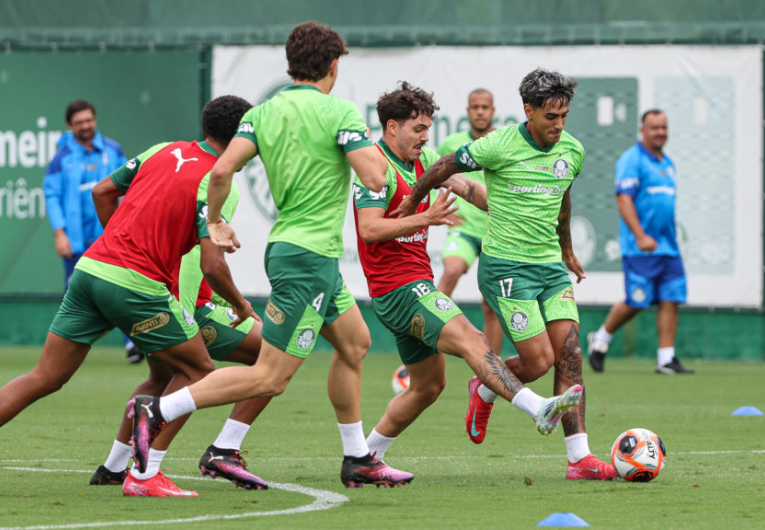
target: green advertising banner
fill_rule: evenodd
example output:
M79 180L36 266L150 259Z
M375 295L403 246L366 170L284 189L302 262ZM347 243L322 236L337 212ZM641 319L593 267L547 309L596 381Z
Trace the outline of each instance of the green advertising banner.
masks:
M102 134L119 142L129 158L162 141L201 138L200 113L201 103L200 54L192 51L144 52L108 52L16 52L0 54L0 235L0 295L19 294L57 294L63 291L63 264L54 251L53 237L46 213L42 182L47 165L55 153L57 140L66 131L65 110L68 103L76 99L88 99L96 108L98 127Z

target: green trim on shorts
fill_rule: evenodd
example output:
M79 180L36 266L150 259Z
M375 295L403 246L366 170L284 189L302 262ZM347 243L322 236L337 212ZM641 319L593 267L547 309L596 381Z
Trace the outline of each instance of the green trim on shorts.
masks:
M63 301L50 327L50 332L77 343L92 344L116 326L130 337L140 350L147 354L175 346L193 338L199 330L193 317L167 289L162 297L131 290L102 278L94 276L80 269L75 269Z
M545 330L547 322L558 320L571 320L578 323L579 319L571 281L562 262L556 262L539 264L515 262L494 257L483 254L479 263L478 276L479 286L483 296L498 316L505 335L515 343L538 335Z
M459 231L448 231L444 245L443 258L452 257L459 257L466 263L468 268L472 265L481 253L482 239L470 235Z
M78 261L75 268L83 271L95 277L100 278L129 290L153 296L161 297L168 291L165 284L149 278L133 270L99 261L98 261L83 255Z
M229 324L238 318L231 308L219 306L211 302L195 309L195 317L210 357L217 361L223 361L238 347L250 332L255 322L254 318L250 317L233 329Z
M373 308L379 320L393 333L402 363L410 365L419 362L437 353L437 343L442 329L447 322L462 313L459 307L445 294L437 290L431 280L421 280L407 284L381 296L372 299Z

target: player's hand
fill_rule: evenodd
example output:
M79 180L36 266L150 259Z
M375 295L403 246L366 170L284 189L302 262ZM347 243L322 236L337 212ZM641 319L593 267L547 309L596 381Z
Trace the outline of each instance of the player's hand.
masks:
M404 199L394 211L390 215L391 218L401 218L406 217L411 215L416 211L418 204L413 201L410 194L404 198Z
M451 194L451 188L444 190L440 188L436 199L425 212L430 226L444 225L453 226L454 212L459 208L453 205L458 196Z
M577 279L577 284L581 283L582 280L586 278L583 267L581 263L572 251L569 255L564 255L563 260L567 268L576 275Z
M237 317L238 318L230 323L231 328L235 328L246 320L247 318L252 317L260 322L262 320L255 314L253 310L250 302L245 299L241 306L232 306L232 308Z
M70 241L63 228L58 230L54 231L54 238L55 250L58 256L68 259L72 258L73 254Z
M221 219L214 223L208 223L208 229L211 241L217 246L225 251L225 252L232 253L241 246L236 236L234 229L227 223Z
M658 246L658 244L655 239L650 236L646 234L644 234L636 238L636 242L639 249L648 252L652 252L656 250Z

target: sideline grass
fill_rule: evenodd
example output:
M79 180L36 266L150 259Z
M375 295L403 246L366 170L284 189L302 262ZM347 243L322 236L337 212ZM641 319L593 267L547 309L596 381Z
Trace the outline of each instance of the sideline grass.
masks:
M659 433L668 448L667 467L656 480L648 484L576 482L565 481L566 456L561 431L547 438L536 433L532 420L506 403L497 403L485 444L472 445L463 430L469 369L458 359L447 360L448 385L442 396L388 451L386 462L416 474L412 486L390 490L371 488L345 490L339 480L341 446L333 413L325 392L330 355L316 352L302 367L284 395L274 400L254 426L244 443L251 469L266 480L343 494L349 501L326 511L238 519L155 525L151 528L348 528L532 528L553 512L574 512L595 528L737 528L762 528L765 520L765 417L734 417L730 412L747 404L765 410L763 363L713 362L696 363L696 376L661 376L654 373L651 361L609 359L606 374L586 373L589 441L594 454L605 459L617 434L631 427L645 427ZM204 516L287 510L314 502L304 494L276 489L260 492L237 490L227 481L198 480L197 460L217 435L230 408L197 411L173 444L164 464L181 487L198 490L199 499L139 499L122 497L119 488L87 486L90 474L106 457L129 391L146 375L146 365L125 365L122 349L97 348L64 390L33 405L0 430L0 528L84 524L97 522L158 521ZM391 397L390 378L399 361L396 355L370 355L365 363L363 411L365 431L371 430ZM0 348L0 384L29 370L39 358L38 348ZM549 377L531 386L538 392L548 396L552 383Z

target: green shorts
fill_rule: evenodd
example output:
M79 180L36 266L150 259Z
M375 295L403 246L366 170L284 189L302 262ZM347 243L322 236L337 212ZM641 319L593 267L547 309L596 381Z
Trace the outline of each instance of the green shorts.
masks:
M379 319L394 335L401 360L406 364L414 364L427 358L437 352L437 343L442 329L447 322L462 313L458 306L446 295L437 290L430 280L422 280L405 285L372 300L374 310Z
M255 320L250 317L233 329L229 324L237 318L232 309L210 302L197 308L195 312L195 317L210 357L218 361L223 361L238 347L253 327Z
M482 239L457 231L449 231L446 237L443 254L443 258L452 257L458 257L465 261L469 269L481 253L482 243Z
M479 262L478 279L480 289L485 299L496 313L506 336L515 343L535 336L543 332L547 322L558 320L569 320L579 322L578 312L574 296L573 287L567 271L562 262L535 264L515 262L492 257L484 254Z
M355 301L342 280L337 259L325 257L292 244L282 242L268 243L265 255L266 272L272 289L263 320L262 339L294 356L305 358L310 354L322 326L330 324L342 314L355 305Z
M190 340L200 331L192 315L168 290L164 296L149 295L125 288L75 268L63 301L50 327L50 331L69 340L90 345L116 326L122 331L145 353L160 351Z

